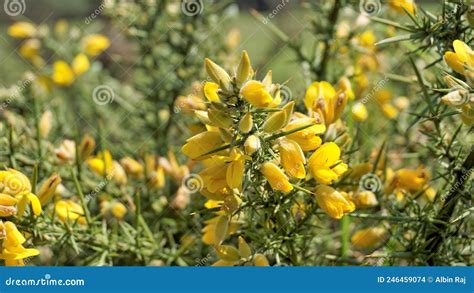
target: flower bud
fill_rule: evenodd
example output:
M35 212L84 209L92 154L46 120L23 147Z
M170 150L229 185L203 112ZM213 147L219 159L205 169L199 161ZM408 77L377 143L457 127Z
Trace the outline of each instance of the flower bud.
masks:
M126 173L135 178L139 178L142 177L143 173L143 166L137 161L129 157L124 157L120 162L124 169L125 169Z
M255 135L250 135L246 140L244 144L244 146L246 154L251 155L260 149L261 145L260 139Z
M281 110L279 111L274 113L268 116L266 120L263 125L263 131L268 133L272 133L277 131L284 127L287 124L285 124L288 120L288 116L286 111Z
M242 117L242 118L239 123L239 128L240 132L245 133L249 133L252 129L253 125L253 121L252 114L249 112Z
M362 122L366 120L368 118L368 114L367 109L364 104L360 103L357 103L353 105L352 110L352 116L354 120L358 122Z
M52 198L56 191L56 189L61 182L61 178L60 175L55 173L56 174L51 175L41 186L38 192L38 196L41 204L43 205L49 201Z
M229 128L232 124L232 118L226 113L222 111L218 110L214 108L209 108L208 111L208 117L209 119L212 123L212 125L222 128Z
M242 236L239 236L238 240L238 244L239 254L242 258L247 258L251 256L252 252L250 247Z
M466 90L456 90L449 93L441 98L444 103L451 106L461 106L466 103L468 102L469 96L469 92Z
M39 122L39 129L40 135L42 138L46 138L48 135L52 127L52 115L51 111L47 111L42 114L42 115Z
M240 258L239 252L235 247L227 245L221 245L217 247L216 246L216 251L220 259L227 261L234 262L239 260Z
M269 266L269 263L266 257L262 254L256 254L254 258L254 262L255 266Z
M79 149L80 159L83 160L87 159L93 152L96 144L94 138L89 135L85 135L82 140L80 144Z
M222 85L226 90L230 89L231 78L230 77L228 73L222 68L218 65L209 59L207 57L205 60L205 64L206 70L208 74L217 84Z
M244 50L242 53L242 56L236 72L236 78L238 85L242 84L250 78L251 76L252 71L251 64L247 51Z

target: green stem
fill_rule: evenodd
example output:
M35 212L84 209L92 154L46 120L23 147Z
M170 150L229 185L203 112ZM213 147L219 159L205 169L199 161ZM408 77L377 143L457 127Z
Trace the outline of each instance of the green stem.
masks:
M75 170L71 168L70 170L71 176L73 179L76 190L77 191L80 198L81 205L84 211L86 219L87 225L88 223L89 227L92 222L89 210L86 203L85 198L78 179L76 173L73 171Z

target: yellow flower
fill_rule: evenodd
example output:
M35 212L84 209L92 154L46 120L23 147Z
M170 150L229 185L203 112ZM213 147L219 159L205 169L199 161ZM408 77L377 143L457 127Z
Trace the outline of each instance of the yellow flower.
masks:
M202 229L203 235L202 239L205 244L210 245L220 245L224 239L235 232L237 228L236 222L234 222L224 215L218 214L217 216L209 220L205 221L206 226Z
M245 166L245 160L249 158L243 154L239 149L233 149L230 154L227 160L228 161L227 165L226 176L226 181L228 186L232 189L236 188L240 190L242 186L243 179Z
M287 174L293 177L301 179L305 178L306 176L305 166L306 160L302 150L298 143L290 139L286 138L281 138L278 142L279 149L281 162Z
M223 141L222 140L219 132L215 131L205 131L194 136L188 139L186 143L181 150L184 154L192 159L198 159L198 158L222 145Z
M401 169L396 172L392 180L391 185L397 188L401 188L410 192L416 192L420 191L424 189L428 183L430 178L430 172L422 166L419 166L416 170L406 169Z
M215 193L223 190L228 187L227 178L227 163L224 156L215 156L205 161L206 168L201 171L198 175L202 178L204 187L211 193Z
M268 181L271 187L275 190L286 192L293 190L293 185L289 181L288 177L284 173L278 166L273 163L269 162L264 162L261 167L260 170L265 177Z
M16 204L17 206L18 201L16 198L10 195L0 193L0 217L8 217L16 215L17 211Z
M315 117L323 120L326 125L329 125L338 120L344 109L347 103L348 96L345 90L336 91L331 84L325 81L313 82L307 90L305 96L305 106Z
M399 12L404 14L405 12L404 8L405 9L412 14L415 14L415 5L414 0L389 0L388 3L390 7Z
M54 62L53 67L53 73L52 78L53 82L60 86L70 86L73 82L75 78L74 72L73 71L69 64L64 61L61 60L59 61Z
M141 178L143 175L144 168L143 167L139 162L130 157L126 157L122 159L121 158L120 162L127 174L135 178Z
M0 233L5 235L2 245L2 250L0 254L0 259L4 260L6 266L23 266L24 264L23 259L38 255L39 255L39 251L36 249L29 248L31 249L24 248L23 245L26 241L25 237L19 232L15 224L8 221L3 224L0 220Z
M372 191L360 191L355 194L352 198L352 199L355 204L357 208L369 208L378 205L378 203L377 199L375 195Z
M10 169L6 171L0 171L0 183L1 181L0 191L1 193L8 194L14 196L18 199L18 216L22 217L30 201L33 214L37 216L41 214L42 210L40 202L37 196L31 193L31 184L28 178L22 173L14 169Z
M449 51L445 53L444 58L445 61L448 65L451 68L455 71L461 74L466 74L466 69L470 70L474 70L474 53L468 45L463 42L459 40L455 40L453 43L454 51L456 52Z
M84 216L84 211L82 207L78 204L71 200L58 200L55 205L55 211L60 220L65 223L72 223L77 221L80 224L86 224L86 219Z
M216 103L220 102L220 99L218 93L219 85L216 83L211 82L207 82L204 84L203 91L204 89L204 94L208 101L212 102L216 102Z
M41 45L40 41L37 39L27 39L21 46L19 50L20 54L25 58L30 60L36 56L38 56L39 48L40 50Z
M125 205L120 202L116 201L112 203L111 207L111 211L114 217L118 219L122 219L126 214L127 213L127 209Z
M347 171L348 166L340 161L340 150L338 146L333 142L329 142L324 144L320 147L313 153L309 159L308 164L309 169L312 175L319 183L324 184L329 184L338 179L341 175Z
M289 134L286 137L298 143L303 151L310 151L315 149L321 145L322 140L318 135L325 133L326 128L324 124L317 124L315 119L308 117L302 117L291 121L290 120L289 124L282 130L286 132L303 127L309 125L313 125L299 131Z
M240 93L245 100L257 108L261 108L268 107L272 104L273 100L272 96L270 94L267 90L265 86L262 82L251 80L246 83L241 89Z
M372 227L364 229L355 232L351 239L352 245L357 248L362 249L367 249L376 247L382 244L386 240L387 236L387 232L384 228L380 227Z
M394 119L396 118L398 114L398 110L391 104L390 103L386 103L381 106L382 111L385 116L390 119Z
M96 157L93 157L86 160L86 162L90 169L100 176L104 176L112 174L113 166L113 162L111 153L107 150L98 153Z
M357 39L360 46L370 50L374 50L375 49L376 37L373 31L371 30L367 30L358 36Z
M88 57L84 54L81 53L74 57L72 64L72 69L75 75L78 76L79 76L88 71L90 67L90 63Z
M32 24L28 22L15 22L15 23L8 27L8 33L11 37L23 39L24 38L29 38L35 36L37 31L35 26Z
M341 193L329 186L325 185L318 185L315 191L317 203L327 214L333 218L338 219L343 217L344 213L349 213L355 210L355 204L347 198Z
M99 34L92 34L83 38L82 42L82 46L86 54L90 56L94 57L98 55L105 50L110 46L110 42L108 38L106 36Z
M368 113L367 109L363 103L357 102L359 103L354 104L352 108L352 116L355 121L360 122L366 121L368 117Z

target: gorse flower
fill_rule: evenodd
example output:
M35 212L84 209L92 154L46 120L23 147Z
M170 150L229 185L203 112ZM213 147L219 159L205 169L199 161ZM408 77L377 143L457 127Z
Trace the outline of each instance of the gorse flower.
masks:
M23 260L34 256L39 255L39 250L32 248L25 248L23 245L26 241L25 237L19 232L16 226L13 222L8 221L4 223L0 220L0 239L4 238L3 239L1 248L0 259L4 260L6 266L23 266L24 262Z
M406 11L407 11L412 14L415 14L415 8L416 6L414 0L389 0L388 3L390 7L399 12L404 14L405 12Z
M66 223L73 224L77 221L80 224L86 224L86 219L84 216L85 214L83 208L78 204L71 200L60 200L55 203L55 211L58 217L62 222Z
M325 185L318 185L315 190L316 198L318 204L327 214L333 218L338 219L342 218L345 213L349 213L355 210L355 206L353 202L349 198L349 197L329 186Z
M355 232L351 239L352 245L357 248L362 249L367 249L374 248L382 244L386 239L388 235L387 230L381 227L368 227L370 228L363 229Z
M34 37L36 35L37 31L36 27L31 23L29 22L15 22L15 23L8 27L8 33L11 37L16 38L22 39Z
M36 195L31 192L32 190L31 184L28 178L22 173L14 169L10 169L6 171L0 171L0 193L7 194L15 197L18 201L17 205L18 209L18 213L16 214L20 217L23 216L27 206L31 203L32 213L36 216L40 215L42 211L41 203Z
M329 125L337 121L343 112L348 100L349 96L351 93L350 89L342 83L337 92L331 84L325 81L312 83L305 93L305 105L309 112L311 117L315 117L320 122Z
M459 40L455 40L453 43L454 52L448 50L444 55L444 59L447 64L451 68L455 71L461 74L465 74L467 70L468 71L474 71L474 53L470 47L465 43Z
M348 170L348 166L340 160L341 153L339 147L335 143L332 142L324 144L315 151L311 156L308 161L308 166L312 176L321 184L329 184L336 180L343 174Z
M339 219L346 213L353 211L356 205L348 198L328 185L339 179L349 167L342 162L340 149L335 142L324 142L321 137L329 126L336 123L341 115L349 98L353 99L354 95L349 81L344 78L340 80L337 92L328 82L315 82L307 91L305 103L309 111L309 116L295 111L295 102L291 100L282 105L281 85L273 83L270 70L261 81L256 79L247 53L243 52L235 76L231 76L222 68L210 60L206 59L206 69L213 82L206 82L203 88L207 109L195 110L195 116L205 126L205 130L188 139L181 150L188 158L201 161L203 168L199 173L202 183L201 194L208 198L205 207L209 209L219 209L218 215L205 223L203 240L206 244L215 245L217 253L221 258L215 265L229 265L242 264L242 258L237 249L221 243L230 236L229 219L234 213L241 212L243 205L253 196L277 198L285 193L292 199L296 190L301 190L300 185L307 185L312 176L320 184L316 188L316 199L319 204L331 217ZM268 260L262 255L255 255L255 264L268 265ZM288 208L287 213L291 215L298 215L298 221L307 213L295 212L295 208ZM308 161L306 152L312 152Z
M267 180L273 189L285 192L293 191L293 187L288 178L285 174L278 166L271 162L266 162L262 164L262 165L260 170Z
M99 34L92 34L83 38L82 42L82 46L85 53L92 57L94 57L98 55L108 48L110 46L110 42L108 38L106 36Z

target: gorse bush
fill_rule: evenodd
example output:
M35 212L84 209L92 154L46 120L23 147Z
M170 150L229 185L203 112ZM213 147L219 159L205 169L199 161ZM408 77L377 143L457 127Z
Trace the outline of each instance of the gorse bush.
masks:
M12 23L6 31L30 68L15 85L0 89L1 114L0 137L0 257L6 265L173 265L185 266L387 265L472 265L471 241L474 98L473 5L470 1L449 1L427 8L410 0L368 1L337 0L306 3L278 4L270 13L251 11L253 21L286 50L297 72L272 70L283 57L272 50L262 60L252 61L246 43L250 37L230 25L243 17L232 1L116 1L104 1L99 10L120 33L99 33L101 20L87 17L86 25L60 20L52 24L36 24L26 19ZM305 29L294 36L274 18L287 10L304 15ZM253 40L259 51L265 51L262 39Z

